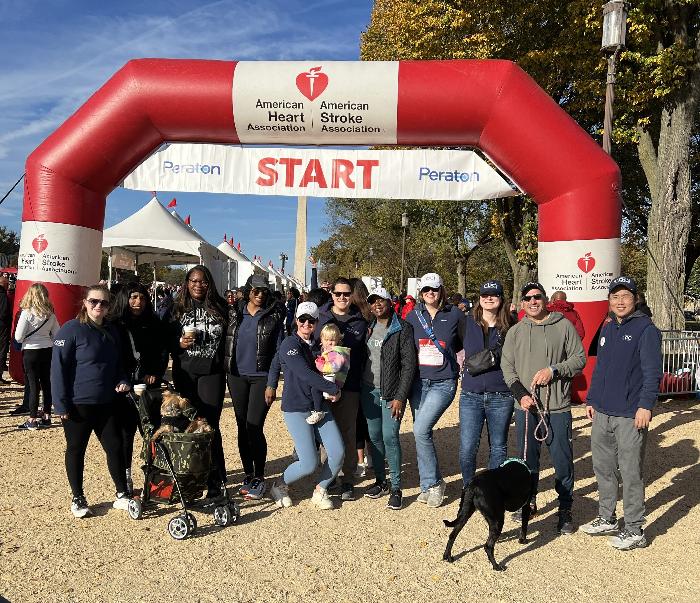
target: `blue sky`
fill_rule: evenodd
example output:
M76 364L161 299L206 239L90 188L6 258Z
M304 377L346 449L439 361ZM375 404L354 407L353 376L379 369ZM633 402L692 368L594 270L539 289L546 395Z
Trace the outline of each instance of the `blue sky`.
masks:
M104 2L65 0L0 0L0 58L0 197L23 174L25 158L119 68L130 59L142 57L223 59L228 60L358 60L360 34L369 22L372 0L330 0L324 1L282 0L225 0L203 4L191 1L167 0ZM293 263L296 198L192 194L163 191L158 196L163 203L176 196L181 217L191 213L193 227L210 242L218 244L226 232L242 243L244 253L270 259L279 267L279 252L286 251ZM150 194L117 189L108 196L105 229L125 218L148 201ZM23 190L20 184L0 207L0 225L19 232ZM308 243L314 245L325 236L325 199L309 198Z

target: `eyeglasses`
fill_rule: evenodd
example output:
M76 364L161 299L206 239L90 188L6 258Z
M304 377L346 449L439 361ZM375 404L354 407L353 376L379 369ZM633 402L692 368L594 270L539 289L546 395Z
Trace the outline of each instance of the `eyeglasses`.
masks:
M424 293L422 294L429 292L438 293L440 290L440 288L429 287L427 286L421 289L421 293Z
M482 299L489 298L497 298L501 297L497 294L490 294L486 293L488 294L480 294L480 296Z
M302 324L309 323L307 324L314 325L317 321L318 320L314 318L309 316L302 316L298 318L297 319L300 324Z
M199 285L204 287L208 287L209 282L205 280L189 279L187 280L194 285Z
M105 307L105 308L109 307L110 303L108 300L90 298L86 300L90 305L92 308L99 307Z
M544 295L540 293L527 296L529 295L522 296L522 300L528 302L532 300L541 301L544 297Z
M340 298L338 297L348 298L351 296L351 292L339 291L340 292L333 291L332 294L335 297Z

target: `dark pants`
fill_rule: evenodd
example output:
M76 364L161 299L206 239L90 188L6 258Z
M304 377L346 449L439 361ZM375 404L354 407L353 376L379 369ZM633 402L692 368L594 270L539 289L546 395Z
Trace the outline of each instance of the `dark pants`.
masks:
M39 397L40 390L43 395L43 413L47 415L51 413L52 401L50 379L50 372L52 352L52 347L37 349L26 349L23 353L23 361L25 374L25 378L29 388L29 412L30 418L34 419L38 417Z
M9 352L10 332L9 326L4 324L0 324L0 377L2 377L2 372L8 369L7 361L7 357Z
M136 406L127 394L120 394L116 406L116 411L118 426L121 434L122 442L122 455L124 464L126 469L130 469L132 465L132 461L135 435L139 424L139 416Z
M208 480L208 489L215 489L221 486L222 482L226 483L226 474L225 461L220 430L220 418L222 413L225 385L225 378L223 373L217 373L209 375L193 375L182 370L176 370L173 374L174 383L177 391L191 402L197 411L198 415L205 418L214 431L212 442L212 468Z
M555 490L559 496L559 509L570 509L573 501L574 473L572 441L572 417L570 411L546 414L546 419L549 430L549 434L544 443L547 445L555 471ZM539 419L535 413L530 412L528 420L528 446L526 462L531 472L533 488L532 501L537 493L539 478L541 443L534 438L534 431ZM515 412L518 441L518 456L522 455L524 449L525 413L522 409L518 408ZM542 432L540 428L538 435Z
M238 434L238 447L244 471L247 476L263 478L267 453L267 444L263 429L269 407L265 402L264 396L267 378L263 376L257 377L237 376L228 373L227 378L229 390L233 402Z
M362 403L358 407L356 426L356 444L357 450L365 449L366 442L370 442L370 437L368 427L368 423L364 413Z
M124 465L123 461L121 436L116 419L116 407L114 403L107 404L95 404L73 405L68 408L69 418L62 420L66 442L65 463L67 476L73 496L83 495L83 481L85 454L91 434L95 433L106 454L108 469L118 493L127 491Z

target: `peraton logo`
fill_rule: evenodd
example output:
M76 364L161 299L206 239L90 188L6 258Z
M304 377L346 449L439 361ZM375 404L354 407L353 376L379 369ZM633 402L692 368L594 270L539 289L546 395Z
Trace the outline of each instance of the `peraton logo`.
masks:
M592 271L595 266L596 261L591 252L587 252L583 257L579 258L577 264L580 270L586 274Z
M37 253L41 253L48 247L48 243L46 239L44 234L39 234L32 242L32 246Z
M296 80L296 85L301 94L311 101L313 101L323 93L327 87L328 83L328 76L321 72L322 66L312 68L307 72L303 72L297 75Z

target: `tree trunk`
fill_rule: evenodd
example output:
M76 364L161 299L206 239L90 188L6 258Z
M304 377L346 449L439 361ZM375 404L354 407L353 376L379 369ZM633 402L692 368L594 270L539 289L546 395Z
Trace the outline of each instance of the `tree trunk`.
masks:
M463 298L466 292L466 259L462 256L458 256L456 259L456 268L458 280L458 284L457 291Z
M497 205L502 216L501 227L504 248L513 274L513 289L512 302L519 310L521 288L528 282L537 280L537 269L526 263L519 261L517 251L519 241L522 235L523 213L512 198L497 199Z

